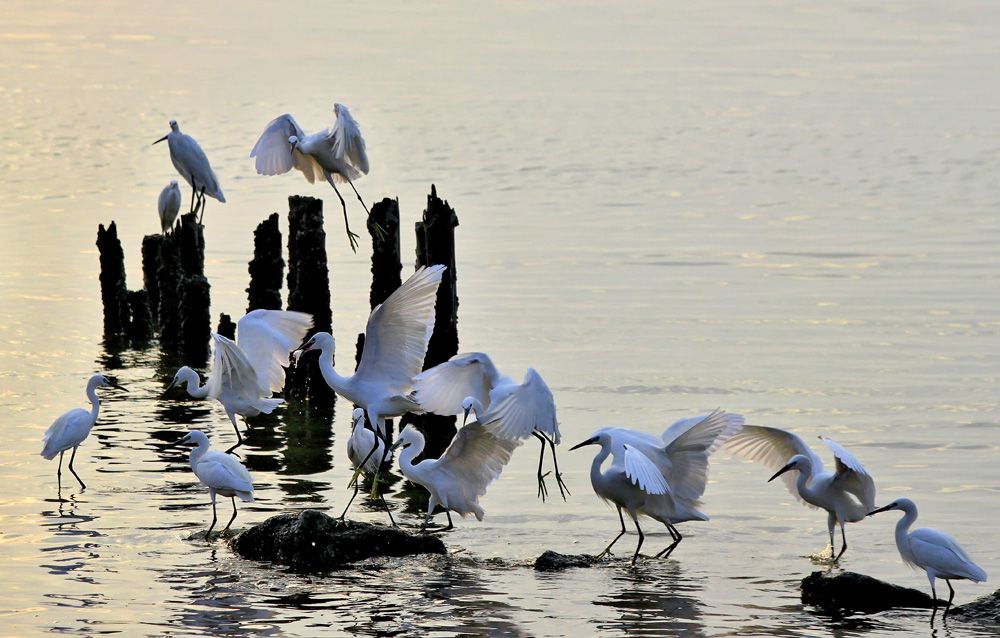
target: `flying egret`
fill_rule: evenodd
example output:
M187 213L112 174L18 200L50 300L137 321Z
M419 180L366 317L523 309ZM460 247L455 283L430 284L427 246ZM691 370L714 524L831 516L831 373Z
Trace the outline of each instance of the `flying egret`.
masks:
M172 163L178 172L192 188L192 196L189 213L201 209L200 222L203 217L205 202L205 196L213 197L222 203L226 201L215 175L204 152L198 143L191 136L181 133L176 120L170 120L171 132L152 143L155 144L167 140ZM198 206L194 206L197 197Z
M782 429L760 426L745 426L742 431L727 441L723 449L730 454L761 463L775 471L769 482L785 474L783 481L791 494L808 506L828 511L828 529L831 546L831 559L836 563L847 548L844 523L861 521L874 507L876 488L872 477L858 459L841 446L828 438L819 437L833 452L835 460L835 471L824 471L822 459L798 436ZM842 549L834 558L835 545L834 532L836 524L840 525L843 543ZM797 469L798 477L786 473Z
M977 583L987 581L987 573L974 563L965 550L952 536L939 530L931 528L919 528L911 532L908 530L918 517L917 508L913 501L907 498L900 498L886 506L869 512L868 516L891 510L900 510L905 514L897 523L895 533L896 544L904 563L909 567L924 569L930 582L934 604L931 620L933 624L937 606L935 579L940 577L946 581L950 594L943 617L946 617L955 595L950 579L966 579Z
M556 408L552 393L542 377L532 368L528 368L523 384L519 384L510 377L500 373L486 353L458 354L445 362L423 372L414 378L414 397L424 411L447 415L473 412L479 422L497 437L512 440L522 440L534 435L541 443L538 471L538 496L544 500L547 494L542 470L546 444L551 448L557 484L564 501L568 492L559 473L555 450L561 439L556 416Z
M74 470L73 463L78 446L87 438L98 417L100 409L100 402L96 392L97 387L106 386L128 391L104 375L95 374L88 381L86 392L93 408L89 411L81 408L75 408L58 417L46 431L42 439L43 449L40 455L47 460L53 459L59 453L59 465L57 471L57 482L61 487L61 466L64 452L68 449L73 449L68 467L83 489L87 487Z
M222 404L237 434L238 442L228 452L244 443L235 416L251 417L270 412L284 400L271 397L272 392L282 390L289 355L303 339L312 325L312 316L302 312L258 309L249 313L237 322L237 342L217 334L212 333L215 349L211 372L205 384L201 386L199 374L188 366L180 367L164 394L176 385L185 385L189 395L195 398L215 398Z
M253 148L250 157L256 157L255 167L259 175L276 175L285 173L296 167L311 184L318 179L324 179L332 186L342 205L347 233L352 250L356 252L358 235L350 231L345 202L335 183L345 181L350 184L369 217L370 212L352 182L369 172L369 163L364 142L358 125L344 105L335 103L333 112L336 118L331 128L307 136L290 114L283 114L269 123Z
M254 488L251 475L237 458L227 453L211 450L209 439L203 432L196 430L189 433L177 442L167 447L190 443L194 443L196 447L190 452L190 462L193 471L202 484L208 487L213 509L213 520L205 536L207 541L217 521L216 504L216 494L231 498L233 503L233 515L222 532L228 531L237 514L235 500L237 496L246 502L254 502Z
M352 433L348 441L348 457L354 466L359 472L373 477L378 473L381 460L385 455L384 451L385 443L370 429L365 426L365 411L361 408L355 408L352 417ZM349 508L359 491L359 486L356 476L353 481L354 491L340 518L344 519ZM395 525L392 515L383 495L378 494L393 526Z
M165 187L161 192L158 199L158 210L161 223L161 230L164 235L171 229L177 217L181 203L181 196L177 180L171 180L170 184Z
M639 540L631 561L635 564L645 537L639 524L639 515L646 515L665 524L673 542L655 556L667 558L683 538L673 525L692 520L710 520L707 516L697 510L698 500L706 488L708 477L708 457L727 439L740 430L745 419L741 416L717 410L709 415L682 419L671 425L661 436L619 427L602 427L591 438L576 445L571 450L594 444L602 446L592 463L590 475L593 488L599 497L616 506L622 527L620 532L598 556L611 555L611 548L626 532L622 508L628 512L637 529ZM612 461L606 471L601 468L610 454Z
M407 479L424 487L430 492L427 512L421 531L425 531L436 507L439 503L445 510L448 518L448 526L440 531L447 531L454 527L451 515L452 510L464 517L471 512L481 522L485 512L479 504L479 497L485 494L489 484L498 477L515 449L521 444L521 440L507 440L496 437L477 422L471 422L460 428L443 454L437 459L425 459L418 463L412 462L424 449L425 437L410 424L401 431L390 451L402 446L399 458L400 469Z
M348 377L340 376L333 367L335 340L328 332L318 332L302 345L303 352L318 351L320 369L327 384L338 394L365 410L378 435L388 444L385 419L400 416L408 412L421 412L420 407L411 396L413 379L421 370L435 319L436 292L446 266L420 267L381 304L372 311L367 322L363 352L355 373ZM379 466L387 460L389 448L385 446Z

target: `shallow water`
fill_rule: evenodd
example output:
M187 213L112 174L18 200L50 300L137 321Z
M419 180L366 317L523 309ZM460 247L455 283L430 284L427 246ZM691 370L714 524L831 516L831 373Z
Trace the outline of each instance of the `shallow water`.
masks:
M159 394L175 368L154 349L110 354L102 347L96 224L118 222L132 288L138 287L140 237L156 231L155 197L175 173L159 139L173 117L206 148L229 202L210 202L205 216L213 315L243 313L253 227L294 193L326 198L335 332L350 344L367 317L368 254L349 253L335 197L295 175L261 178L246 155L269 119L289 111L307 132L329 125L333 102L348 104L366 136L373 171L357 184L367 201L399 196L405 228L418 219L431 183L457 209L461 350L483 350L514 377L535 366L555 391L565 443L572 445L606 424L660 431L677 418L722 407L755 422L833 438L857 454L876 478L880 504L905 493L920 505L921 523L953 532L989 574L1000 573L996 545L998 494L998 239L998 8L986 2L804 5L713 0L698 3L506 3L502 9L455 3L312 5L297 14L260 2L210 5L182 2L151 12L142 5L8 2L0 34L0 109L5 125L0 196L0 472L7 488L0 497L5 589L0 615L4 635L123 633L127 635L658 635L909 635L930 633L926 613L902 611L836 621L800 605L798 584L826 543L825 516L800 506L758 466L718 454L703 509L713 520L680 527L686 538L670 560L624 564L635 535L622 538L619 559L588 569L538 575L529 565L544 550L595 554L617 533L618 519L589 490L589 451L561 452L560 461L573 496L543 504L534 497L535 445L525 445L484 499L485 521L458 520L445 557L382 561L324 578L296 576L239 559L224 545L191 538L210 521L210 506L181 452L160 452L157 445L197 426L222 444L233 432L219 407ZM318 506L337 515L348 497L345 445L351 409L340 404L331 418L296 405L256 422L243 457L256 478L257 502L241 505L236 530L289 510ZM56 486L54 464L38 457L41 435L57 414L84 404L83 386L94 371L115 373L130 393L105 392L101 420L74 464L89 487ZM902 566L892 539L894 514L850 526L843 567L926 591L927 580ZM421 520L419 499L394 491L389 500L409 526ZM993 588L959 581L956 602L968 602ZM647 547L657 552L669 535L647 522ZM949 622L950 636L991 635L989 630ZM385 514L362 502L351 515L381 523ZM360 229L364 214L348 201L352 222Z

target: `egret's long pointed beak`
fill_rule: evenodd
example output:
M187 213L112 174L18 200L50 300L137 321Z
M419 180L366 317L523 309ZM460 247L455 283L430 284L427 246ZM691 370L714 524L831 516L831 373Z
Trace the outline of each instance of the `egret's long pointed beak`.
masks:
M894 508L893 507L892 504L889 505L872 511L865 515L870 516L878 513L887 511Z
M791 469L792 469L792 464L788 464L781 469L772 476L768 481L768 483L772 481Z
M115 388L124 391L128 392L128 389L116 383L112 383L109 387Z
M302 342L297 350L300 354L299 355L300 357L311 349L315 344L314 338L310 337Z
M154 145L158 143L168 139L168 134L157 140L152 143Z
M471 410L471 406L468 407L464 409L463 423L463 427L465 426L470 412Z
M189 437L187 435L159 449L162 451L178 447L190 441Z
M599 441L598 437L593 437L570 448L571 451L580 448L584 446L593 444L597 444Z
M165 389L161 395L161 398L164 398L167 394L177 383L178 382L176 378L174 378L171 382Z

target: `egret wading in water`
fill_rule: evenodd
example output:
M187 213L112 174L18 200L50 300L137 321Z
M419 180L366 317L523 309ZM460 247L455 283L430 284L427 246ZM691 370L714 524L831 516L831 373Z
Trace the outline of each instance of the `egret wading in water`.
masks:
M511 440L522 440L534 435L541 443L538 471L538 496L545 500L547 491L542 470L546 444L551 448L555 476L560 493L565 500L568 490L562 480L556 459L555 447L561 440L552 392L539 374L532 367L528 369L523 383L517 383L510 377L499 372L489 357L485 353L458 354L447 361L423 372L414 378L414 397L424 411L445 415L464 414L467 420L470 410L485 428L496 437Z
M644 515L664 523L673 542L655 556L667 559L683 538L674 525L678 523L695 520L710 520L696 508L708 482L708 458L723 442L740 430L745 420L742 416L718 410L709 415L685 418L674 423L660 436L640 431L617 427L603 427L589 439L574 446L571 451L587 445L601 446L592 463L590 475L595 494L617 507L622 530L600 554L599 558L611 554L611 548L626 532L622 508L628 512L637 529L639 540L631 561L635 564L645 537L639 524L639 516ZM610 455L613 460L606 470L601 467Z
M96 391L98 387L110 387L128 391L104 375L96 374L89 379L86 389L86 394L93 406L90 411L80 408L76 408L58 417L46 431L42 440L43 444L42 457L49 461L59 454L59 463L57 471L57 483L61 488L61 466L64 452L68 449L73 449L68 466L70 471L80 484L81 488L87 487L74 470L73 465L77 448L88 436L98 417L100 409L100 402Z
M177 180L171 180L170 184L165 187L161 192L158 199L158 210L161 226L161 232L165 235L172 227L178 215L182 199Z
M370 213L353 182L369 172L369 163L364 142L357 123L344 105L334 104L335 121L329 129L308 135L301 129L291 115L285 114L274 119L267 126L249 156L256 159L255 166L259 175L281 175L295 168L302 172L309 183L324 179L332 186L342 205L346 230L352 250L356 252L358 235L350 230L345 201L337 188L336 183L345 181L350 184L366 213ZM376 232L382 231L376 224Z
M878 513L893 510L900 510L905 514L897 523L895 533L896 544L903 561L908 567L924 569L930 582L934 604L931 620L932 624L937 606L935 579L940 578L946 581L950 594L943 616L946 617L953 600L955 593L950 581L954 579L966 579L977 583L987 581L987 573L974 563L964 548L949 534L933 528L919 528L911 532L908 531L919 515L913 501L907 498L900 498L886 506L870 512L869 516Z
M194 212L200 209L199 224L203 218L206 196L213 197L222 203L226 201L218 182L217 178L209 163L208 159L201 147L192 137L181 132L176 120L170 120L171 132L152 143L155 144L167 140L172 163L178 172L192 188L192 196L189 212Z
M436 295L445 266L420 267L381 304L372 310L367 322L363 352L355 373L347 377L339 375L333 367L336 340L327 332L318 332L302 345L303 353L318 351L320 368L325 381L335 392L365 410L378 435L386 444L377 468L388 458L389 450L385 419L400 416L408 412L421 412L420 407L412 397L413 379L421 370L434 323ZM377 493L377 473L373 492ZM357 480L357 471L352 480Z
M378 473L381 459L385 457L385 443L374 431L366 426L365 411L361 408L355 408L352 417L352 433L348 441L348 457L357 471L374 478ZM354 491L339 520L344 520L347 512L359 491L358 480L353 480ZM378 494L380 499L394 527L396 525L389 507L382 494Z
M179 369L164 394L176 385L186 386L187 393L192 397L217 399L223 406L236 432L238 441L227 453L244 443L236 419L237 414L245 418L272 412L284 399L271 398L273 392L282 390L285 378L285 369L289 364L289 355L306 335L313 322L311 315L302 312L258 309L249 313L237 322L237 342L213 333L214 355L211 371L204 385L200 385L200 377L196 371L186 366Z
M211 450L209 439L203 432L196 430L189 433L181 439L167 448L190 443L197 445L190 453L190 463L193 471L202 484L208 487L212 503L213 519L205 535L207 541L217 521L216 502L216 494L231 498L233 505L233 514L223 531L228 531L237 514L235 499L237 497L246 502L254 502L252 476L237 458L227 453Z
M832 561L837 562L847 548L844 523L862 521L874 508L876 489L873 479L858 459L837 443L825 437L818 437L834 452L835 471L824 471L823 461L799 436L781 429L761 426L745 426L741 432L727 441L723 449L732 455L759 462L775 471L769 482L783 475L786 487L794 497L810 507L827 510ZM841 529L843 545L839 553L833 554L836 550L834 532L838 523ZM788 473L793 470L798 471L798 477Z
M480 522L485 512L479 504L479 497L484 495L489 484L498 477L521 441L497 438L478 422L471 422L460 428L443 454L437 459L426 459L416 464L412 462L425 448L425 437L410 424L401 431L391 449L402 448L399 457L400 470L407 479L424 487L430 492L427 512L421 531L425 531L437 505L441 505L447 514L448 526L440 531L447 531L454 527L450 511L455 511L463 517L472 512Z

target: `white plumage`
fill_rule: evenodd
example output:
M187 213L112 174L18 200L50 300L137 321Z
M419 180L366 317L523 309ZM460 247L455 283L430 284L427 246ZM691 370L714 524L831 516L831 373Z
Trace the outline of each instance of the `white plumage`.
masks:
M171 132L152 143L155 144L167 140L172 163L178 172L192 188L192 197L189 213L201 209L200 221L203 216L205 196L215 197L222 204L226 201L215 174L210 165L206 155L198 143L192 137L181 132L176 120L170 120ZM198 205L194 206L197 198Z
M405 426L392 448L402 447L399 457L400 468L406 478L425 487L430 493L427 513L422 529L426 528L438 503L445 509L448 519L446 530L454 527L450 512L455 511L463 517L472 512L480 522L485 513L479 503L479 497L484 495L490 483L498 477L514 451L522 442L515 440L506 440L495 437L476 421L460 428L443 454L437 459L426 459L414 465L413 459L423 451L425 444L424 436L412 426Z
M181 196L177 180L172 180L161 192L158 199L158 211L161 224L161 230L162 234L166 234L172 227L178 215L181 203Z
M620 532L599 555L609 555L612 547L626 531L622 508L627 511L638 529L639 540L631 562L636 562L644 537L638 519L641 514L662 522L671 534L672 543L656 556L668 557L683 538L673 524L693 520L709 520L696 508L708 482L708 458L719 446L742 428L744 420L742 416L717 410L710 415L681 419L670 426L661 436L619 427L606 427L599 430L591 438L570 449L593 444L602 446L592 463L590 477L595 493L604 500L616 506L622 527ZM610 455L613 460L606 470L601 467Z
M356 470L356 474L351 481L354 487L354 491L340 518L343 520L359 490L357 475L362 473L373 477L377 475L379 470L382 459L386 456L384 443L381 437L376 436L375 432L366 426L364 409L356 408L352 415L352 433L348 440L347 449L349 459ZM391 512L383 496L378 494L392 524L395 525Z
M552 392L539 374L532 367L528 369L523 383L518 383L508 376L500 373L487 354L477 352L456 355L447 361L423 372L414 378L414 397L423 410L437 414L452 415L473 412L480 423L496 437L511 440L523 440L530 436L536 436L541 443L538 473L538 495L544 499L547 494L542 467L546 443L551 447L557 484L564 499L568 492L559 473L555 450L561 439Z
M916 506L911 499L901 498L886 506L870 512L869 515L891 510L900 510L905 514L897 523L895 533L896 544L904 563L911 567L925 570L931 586L935 603L932 620L936 611L936 599L935 578L945 579L950 593L944 615L946 616L953 600L955 593L950 581L954 579L966 579L977 583L987 581L987 573L974 563L964 548L949 534L933 528L921 528L908 532L918 515Z
M284 400L271 398L272 392L282 390L289 355L305 337L312 324L312 316L302 312L258 309L249 313L237 322L237 342L213 333L214 355L211 371L203 387L197 372L186 366L178 370L166 391L177 385L186 385L187 392L191 397L216 399L222 404L237 433L238 442L234 448L243 443L235 416L251 417L270 412Z
M233 514L223 531L228 530L237 514L235 499L237 497L246 502L254 502L254 488L251 475L238 459L226 453L210 450L210 443L208 438L202 431L191 431L176 444L195 443L196 447L189 453L192 470L201 482L209 488L213 511L213 520L205 535L207 540L217 520L216 507L216 494L231 498L233 502Z
M267 175L283 174L294 168L300 171L310 183L325 179L335 190L343 208L346 229L352 249L356 252L357 235L350 231L345 202L335 184L345 181L349 183L368 214L368 209L352 182L369 172L369 163L364 142L358 125L345 106L336 103L334 109L335 120L331 128L307 136L290 114L284 114L269 122L253 149L249 157L256 158L255 165L258 174Z
M730 454L761 463L776 472L769 480L784 475L783 481L791 494L809 507L825 509L828 513L828 529L833 560L838 560L847 548L844 523L861 521L874 507L876 488L872 477L857 458L836 442L824 437L819 437L834 453L835 471L824 471L822 459L806 445L802 439L793 433L781 429L761 426L746 426L740 433L727 441L723 449ZM834 529L837 524L841 527L843 546L835 556ZM798 469L798 477L787 473Z
M73 468L73 463L78 446L87 438L98 417L100 409L100 402L96 392L97 387L111 387L123 390L125 389L102 374L95 374L89 380L85 390L93 408L89 411L80 408L76 408L65 413L56 419L43 436L43 449L40 454L44 458L51 461L58 453L60 458L57 473L57 484L61 485L61 466L65 450L72 448L72 452L68 467L70 471L78 481L82 488L86 487Z

